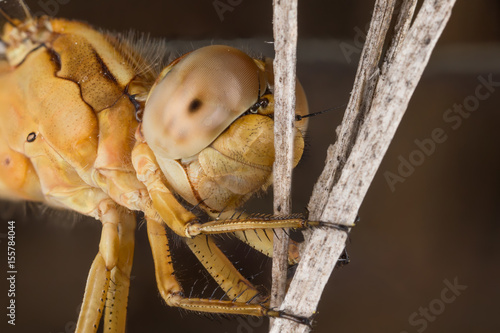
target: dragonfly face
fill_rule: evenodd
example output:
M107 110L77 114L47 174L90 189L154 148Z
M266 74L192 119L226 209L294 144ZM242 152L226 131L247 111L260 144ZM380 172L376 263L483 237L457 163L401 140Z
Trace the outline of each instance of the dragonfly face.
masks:
M238 207L253 193L270 185L274 159L273 118L273 79L271 62L253 59L241 51L227 46L215 45L202 48L185 55L163 70L149 94L144 113L142 128L144 137L153 151L170 185L190 203L194 205L200 204L213 211L232 210ZM300 159L304 147L303 136L307 123L303 120L298 123L295 139L295 166ZM297 97L297 114L307 115L307 102L299 83Z

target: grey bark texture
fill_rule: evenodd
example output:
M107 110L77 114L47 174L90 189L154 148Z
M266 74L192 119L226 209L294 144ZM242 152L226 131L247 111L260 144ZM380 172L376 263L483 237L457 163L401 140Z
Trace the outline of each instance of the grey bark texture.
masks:
M279 88L274 90L275 118L281 119L275 123L275 161L273 170L274 182L274 215L287 215L292 212L290 196L291 196L291 185L293 161L294 122L295 98L296 60L297 26L297 0L275 0L273 4L274 36L276 53L274 63L274 71L275 83ZM286 279L288 260L288 246L289 238L284 230L275 230L273 253L273 274L271 294L271 307L279 307L284 298L286 289Z
M387 149L405 112L411 97L427 64L433 49L450 16L455 0L425 0L413 22L416 0L377 0L375 6L366 42L362 53L349 103L341 125L337 130L337 141L329 147L325 167L315 187L309 204L310 220L317 220L353 226L357 213ZM306 242L303 248L301 261L280 309L287 313L308 318L314 315L323 290L344 247L347 236L345 232L334 229L317 229L306 234ZM281 318L274 320L270 332L274 333L287 332L309 332L311 327ZM397 4L400 11L395 19L395 29L383 62L380 61L389 26Z

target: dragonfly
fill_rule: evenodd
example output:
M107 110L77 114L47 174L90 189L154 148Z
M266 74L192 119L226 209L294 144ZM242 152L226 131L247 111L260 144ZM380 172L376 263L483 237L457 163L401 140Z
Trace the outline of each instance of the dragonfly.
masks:
M252 215L233 217L236 210L255 194L264 191L271 185L274 156L273 136L274 86L272 59L251 57L236 48L223 45L212 45L189 52L168 63L161 61L168 52L162 44L137 39L132 36L102 32L85 23L46 16L33 17L23 0L4 0L0 2L2 54L0 60L0 199L38 202L53 208L73 211L97 219L103 225L98 252L91 266L75 332L96 332L102 320L105 331L124 332L135 241L136 213L143 212L154 263L158 290L167 305L198 312L275 317L305 322L309 319L270 308L267 297L238 271L219 248L214 235L229 234L258 251L272 258L273 228L305 228L334 225L308 220L301 215L279 216ZM179 282L172 261L168 233L179 236L225 293L222 299L197 298L187 294ZM303 153L308 111L305 93L297 80L294 145L294 166L298 163ZM296 264L299 257L297 244L291 242L288 263Z

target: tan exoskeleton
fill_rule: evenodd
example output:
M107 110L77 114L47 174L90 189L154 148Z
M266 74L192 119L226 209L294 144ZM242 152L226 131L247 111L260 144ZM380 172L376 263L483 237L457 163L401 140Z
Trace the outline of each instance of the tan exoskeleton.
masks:
M267 308L265 299L249 281L245 279L218 248L210 234L230 233L259 251L272 256L272 233L265 233L266 229L287 227L300 228L321 225L300 217L268 218L215 219L222 212L232 212L256 192L267 188L271 183L274 158L273 135L273 78L271 61L253 59L237 49L226 46L209 46L184 55L157 72L155 64L128 40L100 32L83 23L46 17L32 18L23 2L8 0L0 4L2 14L6 20L1 37L6 49L0 68L0 196L4 199L38 201L53 207L72 210L101 220L102 230L99 251L91 267L76 332L95 332L105 310L105 330L124 332L127 300L134 247L135 211L144 212L155 265L158 288L167 304L195 311L262 316L281 316L296 320L300 318ZM226 294L224 301L186 297L174 274L167 237L167 227L182 238ZM296 121L295 144L295 165L301 157L306 120ZM307 102L301 87L297 84L297 115L307 115ZM198 206L215 220L203 224L189 207ZM291 245L290 262L296 260L296 249Z

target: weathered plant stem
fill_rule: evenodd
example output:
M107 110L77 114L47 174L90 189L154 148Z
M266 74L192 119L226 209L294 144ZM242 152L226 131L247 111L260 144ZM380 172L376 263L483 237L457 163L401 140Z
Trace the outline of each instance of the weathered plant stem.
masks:
M276 88L274 92L275 114L276 121L274 130L275 136L274 193L274 214L279 215L291 214L291 181L293 165L294 120L295 100L296 60L297 26L297 0L275 0L273 5L274 13L274 39L276 53L274 63L274 71ZM288 249L289 238L285 231L276 230L274 239L273 264L273 273L271 297L271 307L279 307L285 296Z
M337 142L328 149L326 165L316 185L309 204L310 218L352 226L364 197L403 116L411 97L429 59L432 51L450 16L455 0L425 0L413 24L411 24L416 1L404 0L396 23L395 39L390 44L384 63L380 67L379 62L387 30L389 26L395 5L395 0L377 0L348 106L342 124L337 130ZM308 317L314 315L323 290L334 267L345 246L347 236L343 231L333 230L316 230L305 238L307 242L298 268L281 308L288 313ZM310 327L282 319L276 319L269 332L309 332Z

